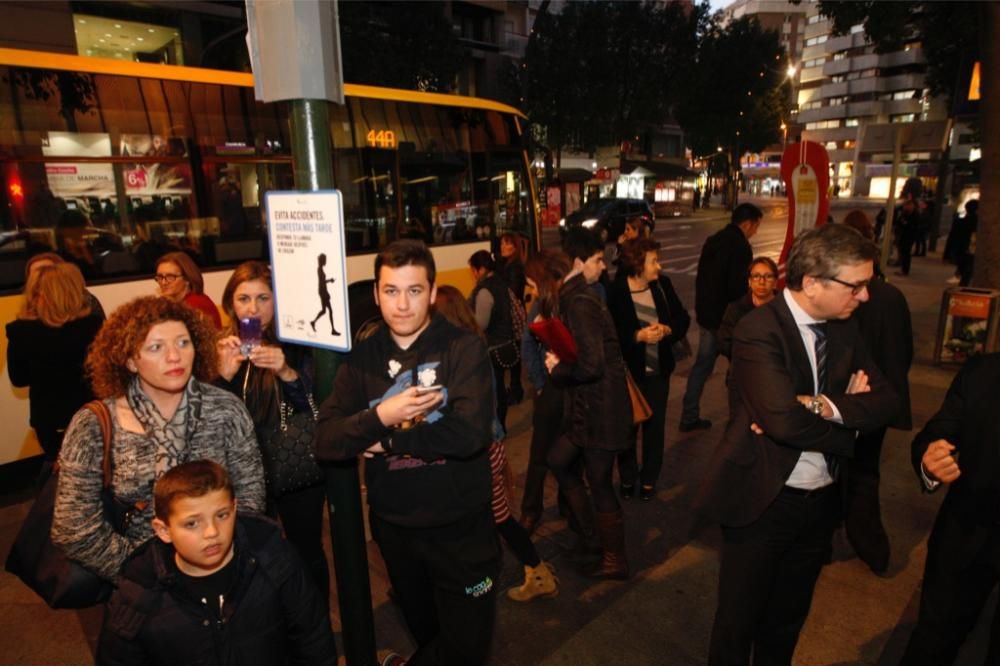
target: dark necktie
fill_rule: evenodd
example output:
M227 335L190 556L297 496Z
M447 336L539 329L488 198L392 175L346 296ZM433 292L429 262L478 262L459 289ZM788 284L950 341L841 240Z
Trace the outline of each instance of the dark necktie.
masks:
M826 365L828 348L826 327L826 323L808 324L814 334L815 340L814 344L816 365L816 395L824 393L826 389L827 369ZM836 481L838 474L839 462L835 455L829 454L824 454L830 476Z

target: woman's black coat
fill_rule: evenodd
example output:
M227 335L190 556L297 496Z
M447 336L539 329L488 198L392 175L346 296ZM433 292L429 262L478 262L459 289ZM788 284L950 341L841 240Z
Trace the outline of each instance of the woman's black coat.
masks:
M645 343L637 342L635 337L637 331L647 326L637 317L629 285L625 273L621 270L614 280L608 294L609 308L616 327L623 357L634 378L639 379L645 375ZM659 322L670 326L672 330L671 334L662 338L658 345L659 370L661 376L668 377L676 367L671 347L676 342L686 336L692 319L681 302L669 278L661 274L656 282L650 284Z

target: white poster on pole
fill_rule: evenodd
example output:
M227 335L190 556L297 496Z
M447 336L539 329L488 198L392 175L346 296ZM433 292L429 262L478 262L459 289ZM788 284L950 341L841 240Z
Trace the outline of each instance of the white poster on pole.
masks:
M350 339L342 197L337 189L317 192L272 191L265 194L278 337L281 341L346 352L350 350Z

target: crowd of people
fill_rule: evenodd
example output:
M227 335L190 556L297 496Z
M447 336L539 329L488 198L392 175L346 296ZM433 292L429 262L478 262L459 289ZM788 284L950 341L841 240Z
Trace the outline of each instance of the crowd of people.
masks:
M274 463L261 449L294 412L315 418L315 456L321 463L363 458L371 532L386 566L393 595L418 648L413 655L388 654L385 666L486 663L495 624L502 536L524 570L524 580L505 594L520 603L558 596L559 580L530 538L544 517L544 484L549 471L557 482L560 509L578 538L567 558L583 576L624 581L633 575L626 550L624 502L653 500L662 471L671 374L687 355L691 316L661 265L661 245L638 230L622 235L611 255L594 234L582 229L567 231L561 247L525 255L517 235L501 237L497 256L479 250L467 260L475 285L469 296L436 281L435 257L421 240L399 240L378 251L373 294L381 316L342 361L327 400L315 402L311 354L277 339L271 270L261 261L246 262L232 271L219 308L205 295L198 267L183 253L165 255L155 267L160 296L140 297L105 315L75 265L44 257L29 264L24 308L8 328L8 363L13 384L30 387L31 421L58 485L51 537L70 559L114 584L96 655L100 664L215 663L337 663L329 615L329 563L321 541L325 491L321 481L290 491L279 490ZM887 428L912 428L907 374L914 354L907 300L879 274L874 225L860 210L796 237L782 275L772 258L753 257L751 243L764 213L743 203L701 249L694 302L698 344L679 417L681 433L713 428L699 411L701 393L719 355L726 356L729 417L700 488L696 508L723 531L718 596L707 661L712 664L790 663L837 526L843 520L851 545L874 573L885 574L891 553L879 506L879 459ZM1000 373L994 356L970 362L955 380L944 406L913 442L914 467L927 491L955 483L931 537L919 619L904 664L949 664L996 580L996 517L975 508L996 500L993 453L984 443L996 426L970 396L996 386ZM533 400L532 433L519 518L514 517L505 444L507 409L528 394ZM248 346L240 331L245 321L255 320L260 338Z

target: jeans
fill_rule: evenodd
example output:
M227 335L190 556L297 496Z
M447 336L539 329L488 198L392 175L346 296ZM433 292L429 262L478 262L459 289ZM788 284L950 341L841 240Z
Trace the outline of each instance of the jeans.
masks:
M698 351L691 369L682 403L681 423L691 423L700 419L699 403L706 382L713 372L715 363L719 354L718 347L718 329L707 329L703 327L699 327Z

